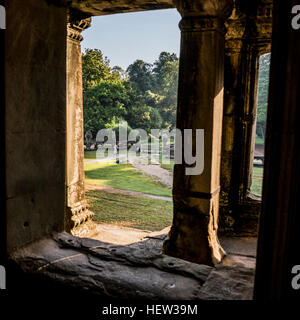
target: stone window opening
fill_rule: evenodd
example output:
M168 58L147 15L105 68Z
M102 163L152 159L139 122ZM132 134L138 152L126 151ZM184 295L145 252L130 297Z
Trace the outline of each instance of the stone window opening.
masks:
M86 29L93 28L92 18L80 20L78 15L71 12L69 16L67 47L68 92L67 101L67 162L66 166L67 172L67 209L65 222L66 230L75 236L86 237L100 240L106 239L120 243L131 241L135 242L146 237L160 237L165 240L172 221L170 218L170 224L163 227L159 230L152 231L142 230L139 233L137 228L134 232L128 228L126 237L126 227L122 228L118 228L112 224L108 224L95 223L93 220L93 213L86 200L86 192L97 192L97 188L93 189L91 185L85 186L84 179L84 166L82 145L87 143L92 145L95 153L96 135L91 143L90 133L82 131L83 121L82 88L82 81L80 81L80 73L82 73L82 66L79 57L82 48L81 43L83 39ZM172 185L172 175L166 171L166 183L170 189ZM156 199L167 200L172 203L171 193L169 197L159 197ZM150 171L151 167L140 166L141 170ZM115 192L119 186L117 186L105 192ZM134 192L131 192L131 196L134 196ZM154 176L155 181L159 178ZM111 225L111 232L108 231ZM122 193L126 195L126 190ZM130 190L128 193L130 197Z
M250 176L249 180L251 181L250 193L257 197L261 199L262 193L262 186L264 166L265 143L266 125L267 114L268 96L269 80L270 58L270 53L266 53L261 55L259 59L260 63L259 64L258 89L257 95L258 95L257 101L256 120L255 134L254 143L253 166L252 173L250 170Z
M223 21L230 13L229 1L222 1L216 6L208 6L209 12L205 12L192 1L189 6L179 0L174 2L183 17L180 27L182 32L181 71L178 125L183 128L188 124L194 129L203 125L207 131L210 153L205 162L210 169L202 180L194 179L183 179L182 167L175 168L176 187L173 193L176 208L171 233L163 248L165 254L151 251L150 258L135 247L116 247L94 240L81 238L87 231L92 215L86 203L83 186L83 158L82 92L78 90L81 86L80 46L81 32L90 25L89 14L76 11L73 16L67 15L66 8L54 6L32 0L26 6L18 0L12 0L8 9L10 30L18 24L18 19L12 18L14 12L18 12L17 7L21 6L30 21L28 32L34 45L41 44L49 50L54 43L65 50L40 51L32 64L44 66L40 69L32 68L31 81L21 75L28 74L29 59L38 51L32 50L14 60L12 64L8 64L8 83L13 83L10 73L19 77L23 99L15 101L9 90L7 106L15 106L20 112L20 101L29 96L34 96L33 106L37 108L46 103L49 111L46 115L40 108L39 116L30 108L29 127L39 126L47 131L38 130L37 134L49 133L48 139L42 146L44 153L49 147L53 153L52 159L40 157L33 162L31 157L35 152L35 142L40 140L33 134L33 143L22 131L23 138L30 150L20 148L16 151L35 169L38 161L41 167L42 182L34 175L24 196L20 191L22 186L26 185L26 170L9 170L8 182L8 227L18 232L10 233L8 251L24 272L38 272L49 279L81 287L99 295L113 297L148 297L181 299L185 298L204 299L224 297L227 290L221 293L213 291L216 286L212 281L204 288L205 281L218 279L220 285L225 272L227 278L234 278L231 289L232 297L251 298L255 263L249 268L243 258L239 260L227 260L227 265L218 263L226 256L217 236L220 184L218 180L221 150L223 93L227 94L223 83L224 61L224 36ZM13 32L8 34L7 49L7 61L12 62L13 52L22 52L25 30L12 42ZM10 141L7 154L12 154L11 146L18 144L20 131L15 130L19 121L14 117L8 117L8 134ZM240 274L246 282L235 286ZM29 12L34 2L38 14ZM42 37L35 32L37 26L41 27ZM44 101L39 93L44 90L47 94ZM18 201L23 201L24 205L17 211ZM214 90L198 90L206 85ZM149 272L149 278L145 278L145 266ZM8 116L16 110L10 107ZM205 64L201 63L201 57L206 57ZM50 22L43 28L45 19ZM49 74L53 74L54 78L49 80ZM53 129L49 124L58 125ZM78 236L74 237L63 230ZM207 77L202 76L206 70ZM44 36L47 41L41 42ZM74 151L78 156L73 156Z
M181 67L182 79L187 82L181 82L180 102L179 109L181 117L177 117L177 124L184 129L183 125L189 125L194 128L203 126L207 128L207 140L215 152L221 147L220 138L221 127L217 125L222 119L221 107L223 102L224 88L222 84L222 54L222 38L219 34L219 23L218 19L210 21L201 17L203 21L198 25L189 16L185 17L185 9L180 7L183 19L180 25L183 34L181 58ZM175 179L177 187L172 190L177 208L169 238L163 245L163 252L175 258L167 266L172 267L181 261L176 258L182 258L200 264L205 261L210 266L220 263L225 256L225 252L221 246L217 237L217 221L219 185L217 179L218 174L219 156L215 153L210 160L208 156L206 164L213 172L205 172L204 182L199 183L196 178L185 181L179 168L175 168L176 175ZM201 104L201 100L211 99L210 92L193 92L192 85L195 80L205 87L195 73L193 77L186 71L197 72L193 69L193 60L198 59L198 49L204 55L208 55L204 45L195 46L194 50L186 51L185 45L193 46L198 42L190 40L189 35L198 38L199 45L203 40L207 47L209 54L216 59L219 73L209 79L210 84L214 89L211 113L200 111L196 118L201 119L199 123L195 122L192 113L184 116L183 111L186 105L195 104L193 94L198 97L196 101ZM82 189L83 183L79 182L83 169L78 161L78 167L72 168L71 174L75 173L79 180L70 179L71 184L67 186L69 200L75 195L79 201L70 202L68 219L75 222L68 231L77 236L84 237L90 232L89 225L92 215L80 196L84 196ZM89 26L88 18L84 21L70 21L68 25L68 95L69 99L67 104L71 111L66 113L72 115L74 108L74 93L80 87L80 83L74 73L80 72L80 67L76 72L76 68L72 67L72 61L79 62L80 44L82 38L78 33L84 27ZM61 236L55 240L67 247L73 248L78 246L89 248L88 250L98 250L97 245L93 246L93 240L78 239L73 241L66 236ZM76 137L81 137L79 141L82 145L83 137L82 124L75 121L69 120L69 132L73 133L77 132ZM193 208L205 206L209 205L211 218L201 220L202 209L197 213ZM237 267L241 263L229 257L218 267L231 266ZM216 37L215 41L220 47L220 52L217 52L206 36L210 31ZM244 266L250 267L248 275L250 280L253 276L254 258L244 262ZM191 245L193 240L200 229L206 230L201 237L202 246L195 243ZM107 250L113 255L119 248L112 247L108 244ZM82 112L82 100L79 96L77 112ZM207 67L215 69L215 61L211 59ZM226 248L230 247L230 240L225 240L221 243ZM196 228L190 235L186 233L185 229L193 230L196 221ZM163 242L158 236L155 242L160 241L159 252ZM146 240L142 245L146 247L151 241ZM183 188L179 188L180 180L184 181ZM184 204L183 197L187 197L188 201ZM72 157L67 155L67 159L74 161ZM216 124L210 125L213 118ZM192 92L185 91L188 87ZM181 213L182 206L186 208ZM121 251L127 250L125 246ZM188 67L191 60L191 68ZM194 68L200 68L196 64ZM191 188L194 183L195 189ZM194 34L195 30L200 32ZM200 219L196 217L199 213ZM206 81L204 76L202 81ZM133 248L140 245L136 244ZM251 294L248 290L247 295ZM191 217L195 218L194 222Z

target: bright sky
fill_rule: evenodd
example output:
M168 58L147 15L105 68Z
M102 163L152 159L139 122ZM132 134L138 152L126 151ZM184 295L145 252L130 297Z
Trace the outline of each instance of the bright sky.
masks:
M149 63L153 63L158 57L161 51L165 51L179 55L180 41L180 33L178 25L181 18L176 9L169 9L167 10L157 10L144 12L117 14L106 16L92 17L92 27L83 32L82 51L86 48L96 48L101 50L104 56L107 56L111 61L110 66L112 67L116 65L121 66L124 70L137 59L141 59Z

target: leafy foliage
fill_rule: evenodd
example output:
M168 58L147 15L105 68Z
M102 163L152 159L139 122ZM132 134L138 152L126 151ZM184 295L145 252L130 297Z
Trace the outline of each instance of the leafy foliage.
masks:
M127 68L127 72L118 66L110 67L108 58L104 57L101 51L97 49L87 49L82 56L83 75L84 111L84 131L91 130L94 136L101 128L111 128L116 126L119 121L126 121L130 127L143 129L150 133L150 128L174 128L176 116L178 71L179 63L177 55L165 52L161 53L157 61L152 65L141 60L137 60Z
M95 86L85 91L84 96L84 107L85 131L89 130L93 133L94 137L100 129L105 128L107 124L121 120L125 117L127 112L126 107L128 103L129 98L126 91L125 87L121 81L111 80L100 80L100 82Z
M270 61L270 54L266 54L266 55L261 56L260 61L259 75L258 90L258 99L257 122L257 126L256 130L257 136L263 140L264 140L266 127L267 108L268 104L268 91L269 83Z
M101 51L97 49L86 49L85 53L82 56L82 67L83 89L84 93L88 89L97 86L100 82L102 80L116 79L121 78L117 74L110 72L112 71L109 65L110 62L107 57L103 57L103 55Z

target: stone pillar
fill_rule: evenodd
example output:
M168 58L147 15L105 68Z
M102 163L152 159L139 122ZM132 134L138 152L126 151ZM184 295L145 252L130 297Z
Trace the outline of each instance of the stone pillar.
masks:
M246 9L239 7L239 2L235 0L235 8L230 18L226 21L225 68L225 85L222 153L220 211L220 228L224 231L242 235L256 234L261 201L250 193L256 130L257 99L259 60L259 56L270 51L272 24L272 2L268 0L261 0Z
M238 118L237 116L239 89L239 79L241 60L241 54L243 42L243 37L245 29L245 16L238 14L235 9L230 17L226 22L227 31L225 45L225 64L224 87L224 103L223 126L222 149L221 174L220 211L220 227L222 231L233 232L235 223L234 214L235 208L234 204L237 193L235 191L238 189L234 183L234 173L240 170L234 170L233 164L234 156L234 147L235 143Z
M181 130L192 129L195 137L195 129L204 129L204 170L201 175L187 176L185 170L188 166L184 163L180 165L175 165L173 189L174 211L173 223L168 239L165 243L163 249L166 254L198 263L212 265L220 262L225 253L219 243L217 235L218 225L219 198L220 184L220 163L222 128L224 76L224 33L223 20L227 12L231 11L231 1L185 1L179 0L174 2L183 18L180 24L182 37L181 42L177 120L177 128ZM193 139L193 147L195 150L195 139Z
M74 235L81 236L85 235L89 232L92 225L90 220L94 214L89 210L87 202L85 198L84 179L84 143L83 118L82 74L81 46L80 43L83 39L81 32L90 26L91 18L81 20L75 19L70 16L67 28L68 29L67 40L67 133L66 137L67 145L66 173L67 193L67 206L65 224L65 230L72 233Z
M294 6L300 3L296 0L279 0L274 3L274 10L272 50L270 77L269 107L267 121L264 183L262 201L262 208L259 233L255 288L254 295L255 300L272 301L284 300L299 303L299 276L300 254L299 248L300 238L300 172L299 168L300 160L299 144L300 140L300 132L299 128L300 114L299 110L300 100L300 62L299 58L300 46L300 30L292 27L292 19L297 22L296 14L291 14Z
M1 149L6 159L5 170L6 186L6 220L4 226L0 226L0 232L6 227L6 240L0 234L0 241L7 241L7 250L8 254L27 244L48 236L55 232L64 231L65 200L65 165L66 149L65 145L66 123L66 9L62 7L50 6L45 1L35 0L12 0L6 1L7 27L5 31L5 77L2 82L5 86L5 104L2 108L5 116L5 150ZM0 214L5 214L4 206Z

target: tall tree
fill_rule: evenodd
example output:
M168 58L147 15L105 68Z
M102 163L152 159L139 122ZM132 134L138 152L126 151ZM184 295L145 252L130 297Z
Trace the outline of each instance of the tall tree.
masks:
M164 79L168 71L168 67L166 66L170 63L173 63L178 61L179 60L176 54L174 53L165 52L161 52L158 59L154 62L153 72L155 76L156 85L156 89L157 91L161 90L164 86Z
M172 61L167 61L160 70L160 88L159 93L162 98L158 105L159 110L163 120L162 124L164 128L171 129L175 128L176 122L177 100L178 83L179 67L179 59Z
M101 50L95 49L86 49L82 56L82 67L83 89L84 91L99 84L101 80L113 79L117 80L120 76L111 72L112 71L109 65L110 61L107 57L103 57Z
M122 68L117 66L110 68L108 59L104 57L101 51L96 49L87 49L82 56L83 67L84 105L85 130L91 130L94 135L102 128L115 128L117 122L125 120L133 128L139 128L144 129L149 133L152 128L171 128L175 127L177 96L178 70L178 59L176 55L166 52L162 52L156 62L152 65L141 60L137 60L129 66L126 73Z
M153 88L154 82L154 80L152 72L152 65L143 61L144 60L136 60L134 63L129 66L127 70L129 78L130 81L134 90L139 94L143 95L146 91L150 90L150 92Z
M86 90L84 94L84 127L85 131L90 130L93 134L95 136L99 130L104 128L108 126L113 122L119 121L124 119L127 113L127 107L129 100L129 96L127 95L127 91L124 85L121 81L111 80L101 80L98 85L95 86Z
M270 69L270 60L271 54L267 54L262 56L261 55L260 62L259 70L258 93L258 98L257 121L257 127L256 131L258 136L264 140L264 138L266 127L267 110L268 102L269 75Z

